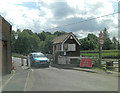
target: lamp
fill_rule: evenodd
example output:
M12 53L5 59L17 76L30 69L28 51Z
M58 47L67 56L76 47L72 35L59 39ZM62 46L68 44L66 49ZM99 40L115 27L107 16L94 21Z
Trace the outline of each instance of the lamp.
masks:
M15 39L18 39L18 34L16 32L15 37Z

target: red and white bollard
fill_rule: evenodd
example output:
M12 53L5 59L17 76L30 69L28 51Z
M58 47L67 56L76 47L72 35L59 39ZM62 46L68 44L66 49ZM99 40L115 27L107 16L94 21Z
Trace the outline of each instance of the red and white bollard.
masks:
M14 61L12 63L12 70L15 70Z
M14 74L16 69L15 70L14 61L12 61L12 68L11 73Z
M23 54L21 57L21 66L23 66Z

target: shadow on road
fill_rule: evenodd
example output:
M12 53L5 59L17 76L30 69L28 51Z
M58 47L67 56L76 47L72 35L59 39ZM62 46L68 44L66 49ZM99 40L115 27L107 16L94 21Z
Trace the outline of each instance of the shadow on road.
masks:
M51 67L54 67L60 69L73 69L75 67L69 66L61 65L51 64Z
M60 65L54 64L50 66L60 69L64 69L71 70L82 71L86 72L97 73L96 71L89 69L76 67L74 66L70 66Z
M50 68L47 66L39 66L37 67L33 66L30 68L35 69L39 69Z

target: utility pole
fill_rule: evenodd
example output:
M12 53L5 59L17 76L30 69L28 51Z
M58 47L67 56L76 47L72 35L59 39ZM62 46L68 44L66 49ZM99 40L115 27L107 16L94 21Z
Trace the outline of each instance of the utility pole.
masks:
M118 52L118 75L120 81L120 55L119 50ZM118 44L118 50L120 49Z
M118 59L118 71L120 74L120 59Z
M103 41L104 35L100 30L99 39L99 58L98 67L101 67L102 55L102 46L104 43L104 39Z
M118 51L118 71L120 75L120 52ZM119 44L118 45L118 50L120 49Z
M103 45L99 44L99 61L98 66L101 67L102 55L102 46Z
M119 77L120 75L120 50L119 52L120 48L120 38L119 38L118 47L118 67ZM120 37L120 32L119 34L118 38L119 36Z

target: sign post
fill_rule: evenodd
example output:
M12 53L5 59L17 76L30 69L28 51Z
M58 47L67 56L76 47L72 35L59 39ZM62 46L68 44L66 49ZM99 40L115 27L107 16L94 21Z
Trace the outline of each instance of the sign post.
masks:
M104 35L102 32L100 32L99 37L99 61L98 66L101 67L102 55L102 46L104 43L104 39L103 41Z
M28 67L31 68L30 56L28 54Z
M23 66L23 54L21 57L21 66Z

